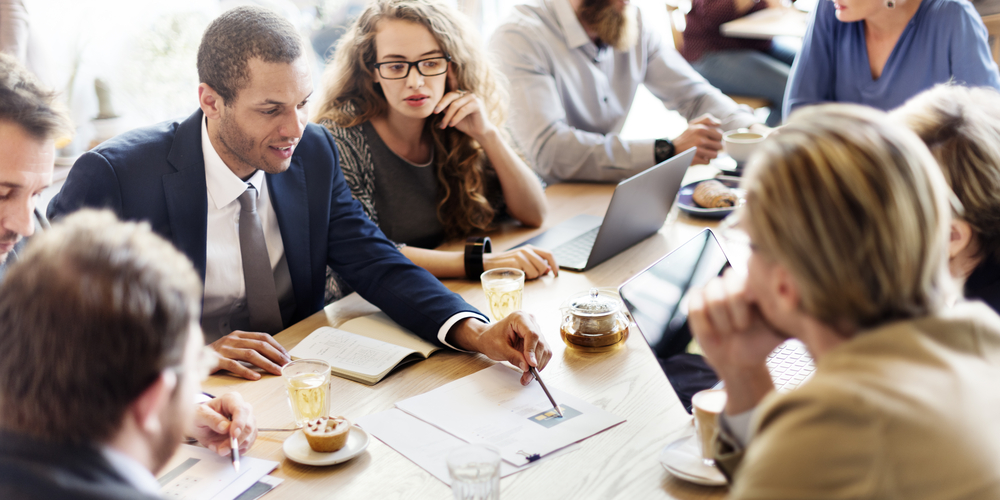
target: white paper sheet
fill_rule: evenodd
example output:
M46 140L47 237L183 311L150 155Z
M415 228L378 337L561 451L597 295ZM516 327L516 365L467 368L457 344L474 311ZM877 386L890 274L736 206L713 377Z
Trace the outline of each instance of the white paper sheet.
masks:
M222 457L205 448L183 444L163 469L159 478L162 496L169 500L233 500L276 468L277 462L241 456L241 468L239 474L235 471L229 457Z
M486 442L497 447L505 461L518 466L528 463L527 455L537 454L543 456L594 435L626 420L580 399L548 386L566 416L562 419L554 415L551 404L536 381L524 387L519 384L520 373L498 364L424 394L395 403L398 408L464 441L472 443Z
M386 411L368 415L359 419L356 423L378 439L449 486L451 482L446 463L448 453L468 443L398 409L391 409ZM515 466L505 461L501 462L501 478L529 468L549 459L575 450L578 446L574 445L549 455L543 459L520 466Z

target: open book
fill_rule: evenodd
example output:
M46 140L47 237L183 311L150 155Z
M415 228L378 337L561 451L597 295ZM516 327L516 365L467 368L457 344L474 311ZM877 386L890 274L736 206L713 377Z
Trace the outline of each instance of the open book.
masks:
M383 311L348 321L338 328L322 327L312 332L288 353L295 359L320 359L331 364L333 374L350 380L370 385L376 384L394 368L405 363L425 359L441 348L422 339L394 322Z

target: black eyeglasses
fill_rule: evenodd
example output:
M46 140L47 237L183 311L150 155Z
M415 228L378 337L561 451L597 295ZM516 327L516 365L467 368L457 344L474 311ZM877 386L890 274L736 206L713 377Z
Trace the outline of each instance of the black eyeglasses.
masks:
M452 59L448 55L425 59L412 62L406 61L393 61L377 63L373 65L383 79L392 80L403 79L408 77L411 68L416 67L418 72L425 77L436 76L446 73L448 68L448 62Z

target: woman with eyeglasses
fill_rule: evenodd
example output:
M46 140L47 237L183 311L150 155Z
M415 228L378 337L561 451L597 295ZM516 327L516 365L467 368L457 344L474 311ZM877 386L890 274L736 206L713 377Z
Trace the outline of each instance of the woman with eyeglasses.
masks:
M439 278L466 276L477 280L485 268L510 267L522 269L529 280L559 269L551 253L529 246L501 253L451 252L431 250L446 240L486 231L506 214L527 226L540 227L548 210L540 180L511 147L504 129L507 95L504 81L488 62L478 36L468 19L451 7L437 0L378 0L371 3L337 45L335 58L324 74L324 92L315 119L329 129L338 145L341 167L354 195L368 215L407 257Z

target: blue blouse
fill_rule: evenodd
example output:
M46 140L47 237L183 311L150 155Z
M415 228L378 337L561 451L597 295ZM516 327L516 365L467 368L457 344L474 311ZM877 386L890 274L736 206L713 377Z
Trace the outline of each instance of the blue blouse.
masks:
M987 43L987 30L971 2L964 0L923 0L917 11L904 30L885 64L881 77L876 80L872 78L867 52L863 21L844 23L836 19L833 1L821 0L814 10L801 50L793 65L786 89L783 111L784 119L798 106L834 101L858 103L885 110L893 109L921 91L954 78L957 83L973 86L989 86L1000 89L1000 75Z

